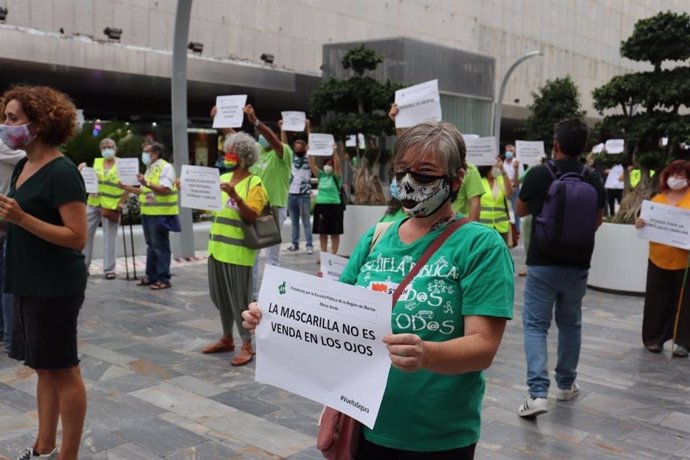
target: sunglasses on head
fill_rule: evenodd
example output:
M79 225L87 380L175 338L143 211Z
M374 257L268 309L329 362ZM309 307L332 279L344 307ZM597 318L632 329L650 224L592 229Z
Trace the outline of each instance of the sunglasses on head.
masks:
M444 178L446 176L440 176L428 175L415 172L409 170L399 171L394 174L396 181L401 182L405 175L409 174L415 182L422 184L428 184L440 179Z

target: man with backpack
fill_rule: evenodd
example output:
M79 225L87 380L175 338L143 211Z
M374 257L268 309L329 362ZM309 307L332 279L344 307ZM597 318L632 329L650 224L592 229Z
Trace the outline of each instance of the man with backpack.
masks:
M525 176L517 204L517 213L521 216L532 215L532 231L527 258L527 275L524 298L523 316L524 338L529 396L517 411L521 417L533 417L548 412L547 397L550 383L547 365L547 334L554 314L558 330L558 347L555 379L557 384L556 399L562 401L573 399L579 394L579 388L575 380L581 345L581 311L582 299L586 292L588 272L594 245L594 235L602 221L605 204L605 191L600 176L579 162L578 158L584 150L588 134L588 127L580 119L568 119L555 124L552 159L545 164L531 168Z

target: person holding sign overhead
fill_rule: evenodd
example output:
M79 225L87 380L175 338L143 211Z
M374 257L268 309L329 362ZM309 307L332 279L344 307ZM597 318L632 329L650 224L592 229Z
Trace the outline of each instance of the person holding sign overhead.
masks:
M449 228L455 229L446 242L434 252L392 307L391 318L392 334L378 338L387 344L391 366L379 412L373 429L363 427L355 459L361 460L396 459L472 459L480 433L482 401L485 389L483 371L490 366L500 344L507 320L512 317L514 289L513 263L506 245L496 232L478 223L460 219L450 204L458 192L465 172L466 147L461 133L449 123L427 121L410 128L397 139L394 150L394 171L399 187L400 200L409 218L393 223L374 244L375 227L364 234L349 260L340 278L340 282L384 292L393 292L420 259L428 247ZM243 314L245 327L254 328L261 320L260 306L253 302Z
M144 174L138 174L137 178L141 186L137 187L119 184L121 188L132 193L139 195L141 206L141 218L145 241L147 246L146 261L146 276L140 279L139 286L149 286L153 290L167 289L171 287L170 278L171 251L169 237L170 231L180 231L178 197L174 167L164 159L165 147L157 142L145 142L142 147L141 161L147 168Z
M642 340L647 350L653 353L662 353L664 343L672 338L676 341L672 354L676 357L688 357L688 349L690 349L690 288L687 282L687 275L690 253L686 250L654 242L650 242L646 289L642 329ZM690 162L683 160L676 160L667 166L660 175L659 194L652 198L652 202L690 209ZM647 224L644 219L637 217L635 225L638 230Z
M294 155L291 169L289 190L288 209L291 220L291 245L286 248L290 252L299 251L300 227L300 220L304 230L307 254L313 254L313 238L310 219L312 190L311 185L311 170L307 157L307 143L302 139L296 139L293 143L292 147ZM279 123L281 127L281 141L287 145L288 140L283 123ZM310 119L305 119L304 125L307 137L311 136Z
M342 180L340 160L337 151L337 146L333 144L333 155L324 162L323 169L318 167L314 156L308 156L309 164L313 175L318 178L318 192L315 202L312 233L319 234L320 248L321 252L328 252L328 237L330 236L332 254L338 254L340 236L343 232L344 212L340 196L340 189Z
M110 138L103 138L99 144L101 157L94 159L93 167L98 179L98 193L88 195L87 208L88 240L84 251L87 274L91 263L93 250L93 243L96 231L100 222L103 229L104 258L103 269L106 279L110 280L115 279L116 250L118 226L122 207L127 198L127 194L118 186L119 182L116 161L117 146L114 140ZM80 171L86 167L86 163L81 163L78 167Z
M258 159L259 151L253 138L245 133L236 133L226 139L224 146L226 152L234 154L239 161L231 171L221 176L221 185L223 209L214 213L209 237L208 256L209 290L212 301L220 313L223 332L223 336L217 341L205 347L202 351L207 354L234 351L233 324L236 324L242 341L242 346L240 351L230 363L234 366L245 365L253 359L253 352L250 333L242 326L241 312L246 309L252 299L252 268L255 262L257 250L247 248L243 243L244 235L239 219L253 223L268 203L268 198L260 177L250 173L249 169Z

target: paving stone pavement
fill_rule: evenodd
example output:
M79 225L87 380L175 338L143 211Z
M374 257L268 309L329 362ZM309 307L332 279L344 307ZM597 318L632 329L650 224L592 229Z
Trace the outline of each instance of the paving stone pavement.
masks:
M320 459L318 451L313 447L320 405L276 388L254 382L254 363L236 369L228 364L233 354L201 355L202 346L218 337L221 330L218 314L209 299L205 255L198 252L198 259L173 263L173 289L154 292L124 279L124 259L118 260L118 280L104 280L97 260L92 267L79 328L81 364L88 392L88 411L80 458L117 460L182 459ZM508 325L501 348L487 376L488 383L483 418L482 437L477 450L477 459L669 459L690 458L690 360L671 359L669 346L661 356L647 353L640 344L642 298L588 291L583 308L583 345L578 378L582 395L570 402L550 401L551 411L534 421L520 419L515 412L525 396L525 370L520 316L524 278L517 278L515 317ZM32 444L36 431L35 374L0 353L0 458L15 458L20 450ZM318 254L282 252L282 264L290 268L314 274ZM555 333L549 339L551 367L555 358ZM515 250L517 268L522 268L523 252ZM143 273L143 257L137 257L137 272Z

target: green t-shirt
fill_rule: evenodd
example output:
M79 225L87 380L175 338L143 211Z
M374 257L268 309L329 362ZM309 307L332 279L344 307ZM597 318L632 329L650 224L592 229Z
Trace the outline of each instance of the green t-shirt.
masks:
M257 143L260 154L257 162L250 168L250 172L259 176L266 190L271 206L286 207L288 200L288 192L293 154L292 150L287 144L283 144L283 159L279 158L277 154L272 150L265 150Z
M512 258L503 240L494 230L471 221L455 232L416 275L393 309L391 320L393 333L414 333L426 341L440 342L462 337L464 333L464 317L470 315L512 318L514 291L514 275ZM460 448L478 442L481 425L480 415L485 386L482 371L456 375L445 375L422 370L410 374L391 367L381 407L373 430L364 427L364 435L369 441L385 447L416 451L436 451ZM432 241L439 237L444 228L431 232L411 244L403 244L398 237L399 221L389 228L370 253L369 248L374 230L370 229L359 242L340 278L341 282L392 293Z
M470 163L467 163L467 169L464 180L459 190L458 196L452 205L453 209L454 210L464 215L469 215L469 199L473 197L480 196L484 193L484 190L479 172L476 166Z
M391 222L393 222L404 219L408 217L407 213L405 212L403 208L399 208L396 212L391 214L387 212L382 216L379 220L380 223Z
M58 298L83 295L86 285L86 269L82 252L51 243L16 225L8 224L5 280L5 288L6 292L25 297ZM63 222L58 209L61 205L75 201L85 203L86 193L83 178L74 164L65 157L59 157L46 164L16 189L15 183L28 160L21 160L14 169L8 196L14 198L23 211L36 218L51 224L62 226Z
M315 200L315 204L340 204L339 181L339 177L334 174L327 174L321 170L318 180L318 193Z

